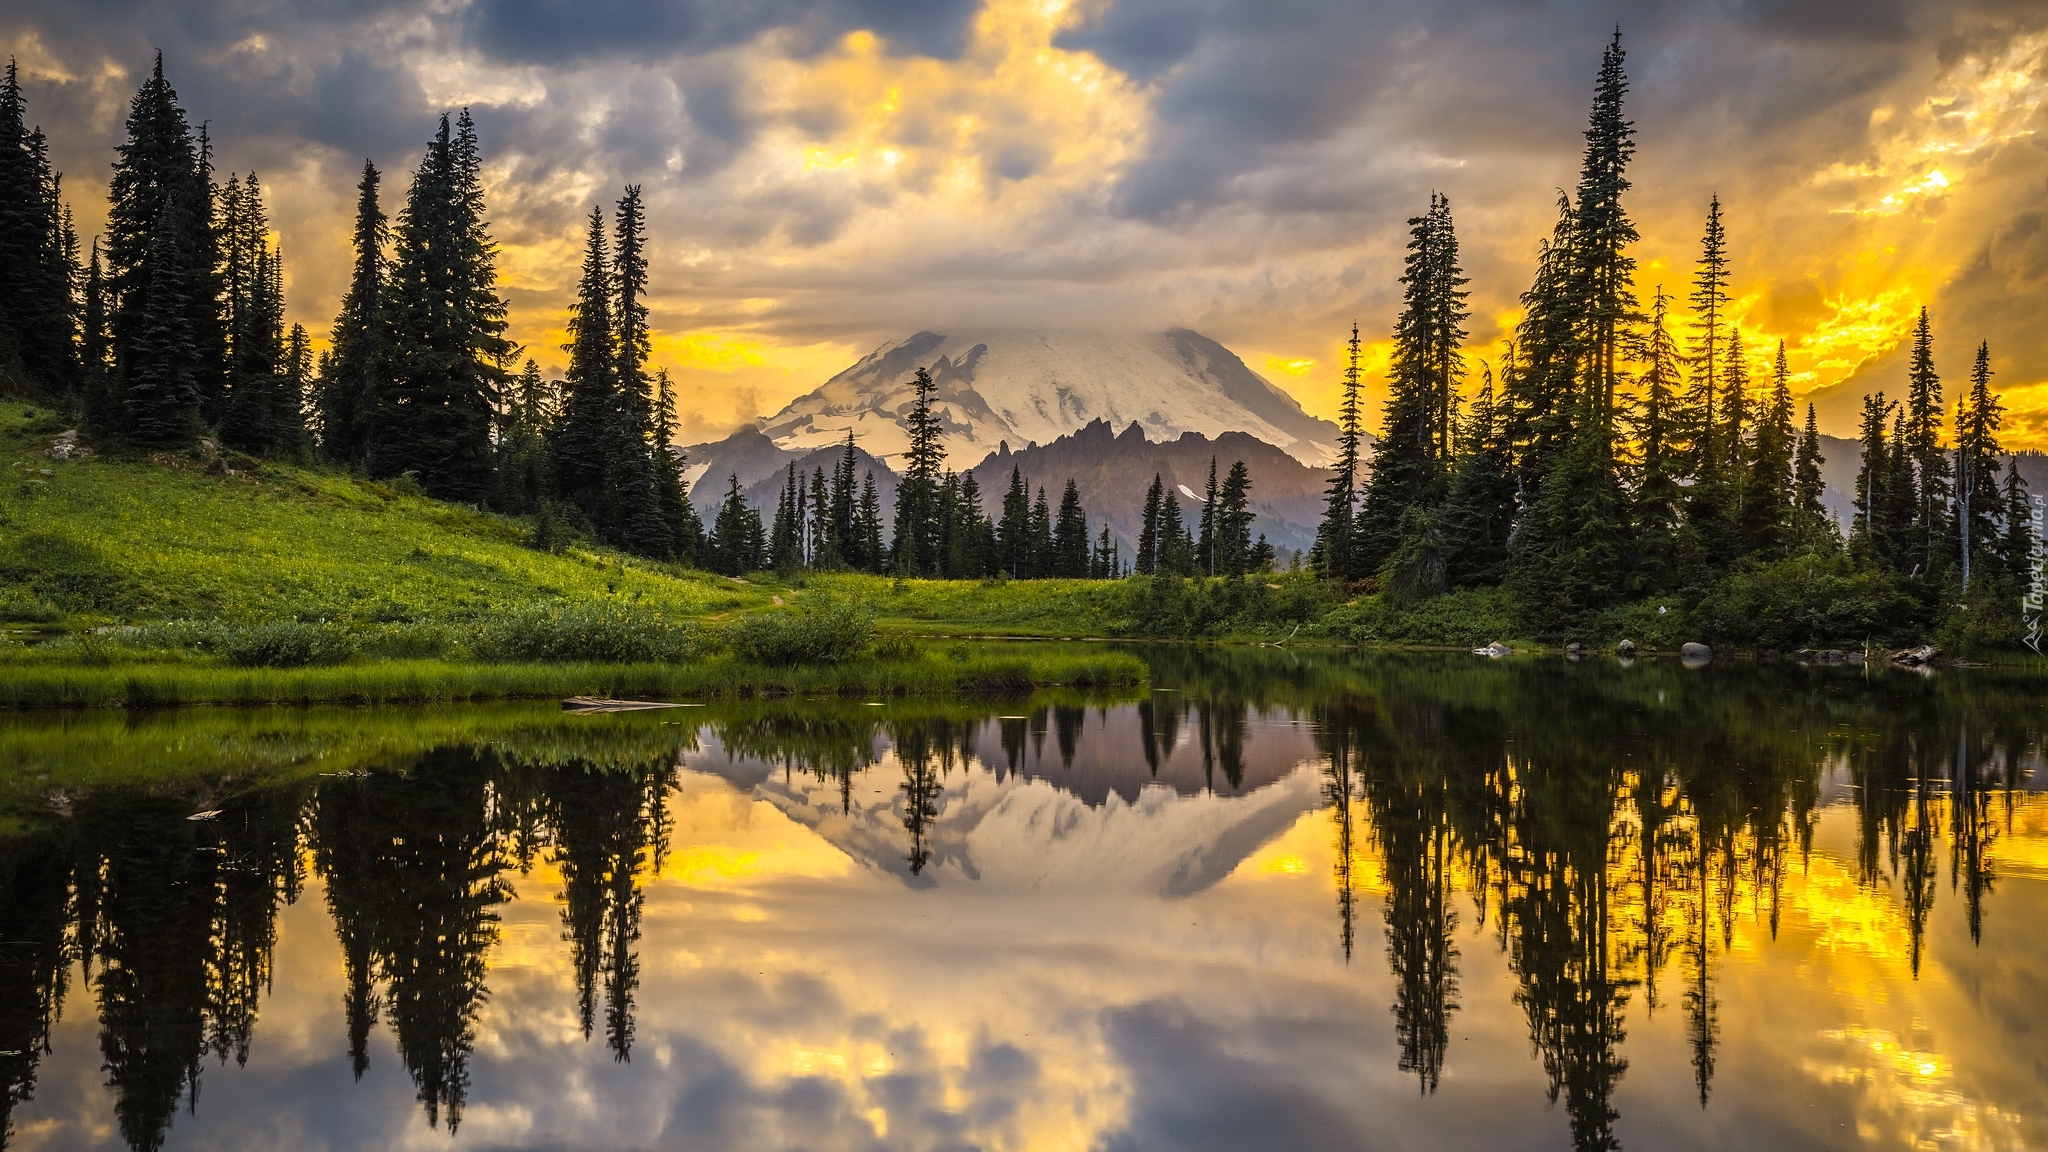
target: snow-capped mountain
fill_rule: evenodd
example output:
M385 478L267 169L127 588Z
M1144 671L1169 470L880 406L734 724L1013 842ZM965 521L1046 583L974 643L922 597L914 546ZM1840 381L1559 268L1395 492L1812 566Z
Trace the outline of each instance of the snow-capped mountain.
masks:
M1238 356L1214 340L1187 329L1141 334L985 328L927 332L881 347L764 422L761 430L783 449L810 450L841 440L851 428L863 447L895 466L908 441L901 420L912 406L914 369L928 367L937 385L936 406L953 466L972 467L1006 442L1013 448L1046 443L1100 419L1118 430L1136 422L1151 441L1175 440L1185 431L1214 437L1232 431L1248 433L1313 466L1332 459L1337 426L1307 414L1295 400L1246 366Z

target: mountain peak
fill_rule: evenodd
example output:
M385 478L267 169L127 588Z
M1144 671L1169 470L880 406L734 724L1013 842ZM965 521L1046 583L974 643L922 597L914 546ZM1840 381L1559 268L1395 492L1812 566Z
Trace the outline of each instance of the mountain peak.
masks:
M967 468L1008 444L1041 445L1078 432L1107 444L1135 431L1141 438L1169 442L1190 431L1213 437L1232 431L1247 432L1310 465L1320 465L1333 457L1337 427L1307 414L1295 400L1250 369L1227 347L1189 328L1140 333L977 328L927 331L884 345L763 422L761 431L784 449L806 450L843 439L850 429L868 450L887 460L908 447L902 421L914 401L912 382L917 367L928 368L935 385L934 407L953 465Z

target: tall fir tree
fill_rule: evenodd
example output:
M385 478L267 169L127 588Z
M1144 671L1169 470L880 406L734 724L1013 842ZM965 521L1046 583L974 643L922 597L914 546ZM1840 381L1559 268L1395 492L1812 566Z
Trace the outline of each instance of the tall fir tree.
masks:
M1741 481L1739 541L1745 555L1767 560L1780 558L1787 553L1793 507L1789 497L1793 490L1793 455L1796 447L1789 385L1790 375L1785 346L1781 340L1774 363L1772 389L1757 413Z
M118 425L100 431L143 448L177 447L190 443L201 428L201 398L219 378L224 354L213 253L211 187L201 143L196 140L165 76L160 52L150 75L132 100L111 182L105 253L114 384Z
M491 491L493 420L510 345L504 337L506 308L496 286L495 245L489 234L481 185L481 159L473 121L465 108L452 124L445 114L418 167L397 225L387 315L388 387L380 399L369 469L383 477L412 473L431 495L450 500L482 503Z
M1851 523L1849 545L1852 556L1867 564L1890 566L1894 562L1895 526L1890 523L1887 497L1893 486L1889 473L1893 454L1887 435L1887 423L1896 405L1886 400L1882 392L1864 396L1859 426L1860 462L1853 495L1854 514Z
M630 551L659 558L674 554L674 527L663 506L657 452L666 453L666 446L656 442L653 388L644 366L652 351L646 299L648 288L645 212L639 185L628 185L615 206L614 262L610 282L616 295L612 312L618 329L612 346L618 358L614 375L616 411L614 415L616 454L609 462L608 486L616 501L617 542Z
M79 385L79 366L73 338L76 323L74 285L79 274L75 236L70 232L61 194L61 177L50 165L47 143L40 128L30 127L16 63L10 56L0 88L0 268L6 271L0 278L0 389L48 404L75 402Z
M1375 447L1372 470L1354 526L1350 569L1361 573L1376 570L1398 546L1402 520L1410 508L1433 508L1443 500L1453 436L1452 414L1463 373L1461 350L1466 296L1454 228L1446 199L1433 194L1427 214L1410 219L1410 235L1403 278L1404 304L1396 321L1384 434Z
M1216 518L1217 574L1230 577L1242 576L1254 566L1250 528L1254 517L1250 504L1251 481L1247 467L1242 460L1236 460L1228 472L1219 493Z
M1466 411L1463 447L1454 466L1441 519L1445 582L1452 588L1498 584L1503 576L1509 535L1516 511L1516 483L1505 425L1497 404L1491 368L1485 371L1481 388Z
M1513 359L1503 364L1501 383L1506 419L1506 433L1516 455L1518 489L1526 501L1533 499L1569 440L1581 359L1581 330L1574 295L1575 235L1576 216L1569 197L1561 194L1551 237L1540 246L1536 273L1530 289L1521 295L1524 313L1516 328Z
M1361 397L1361 342L1359 328L1354 320L1347 345L1348 356L1339 410L1337 451L1328 488L1326 506L1311 554L1314 569L1325 578L1343 581L1358 575L1352 571L1354 522L1359 492L1359 472L1364 444ZM1148 523L1151 527L1152 547L1148 550L1141 540L1138 571L1149 574L1156 570L1157 550L1156 516L1157 500L1148 497ZM1155 475L1154 492L1159 492L1160 479Z
M1080 502L1076 482L1069 477L1063 490L1053 528L1053 569L1048 575L1065 578L1086 578L1089 574L1089 535L1085 512Z
M1729 295L1730 267L1719 195L1712 196L1689 300L1692 312L1691 389L1686 411L1686 438L1692 459L1692 470L1703 478L1718 471L1720 458L1716 447L1720 415L1716 402L1725 352L1725 337L1732 300Z
M1660 591L1674 586L1680 565L1678 538L1686 472L1679 439L1681 425L1679 392L1682 357L1669 326L1669 298L1660 285L1653 295L1649 329L1643 341L1634 433L1638 459L1632 495L1633 553L1630 568L1635 591Z
M1028 482L1022 477L1021 466L1013 466L1013 473L1003 501L1001 514L996 531L1001 571L1013 578L1024 578L1037 574L1031 570L1030 495Z
M881 506L872 471L868 471L863 477L860 494L855 513L851 565L862 571L881 572L888 559L884 539L884 527Z
M329 461L363 468L372 459L383 379L388 367L385 354L388 331L383 305L389 289L385 251L390 239L387 221L379 202L381 173L366 159L357 187L357 209L351 240L354 254L348 286L330 332L330 353L323 359L316 406L322 452Z
M1219 492L1216 457L1212 456L1209 466L1198 530L1196 536L1197 560L1201 575L1212 576L1217 575L1217 513Z
M738 576L763 568L766 564L764 533L759 513L749 505L735 473L729 476L728 491L721 505L706 545L706 569L723 575Z
M1628 87L1619 27L1603 56L1585 138L1586 145L1578 190L1574 230L1573 292L1581 314L1587 384L1596 403L1593 409L1605 434L1612 436L1612 418L1632 328L1641 318L1636 311L1633 281L1635 262L1628 249L1640 237L1621 202L1630 185L1625 172L1635 150L1633 124L1624 117L1623 104Z
M925 575L937 560L937 494L945 453L938 417L931 407L937 388L926 368L920 367L915 372L913 407L905 421L910 443L905 456L905 471L898 488L895 517L895 536L891 555L892 567L899 574L912 577Z
M1135 571L1144 575L1153 575L1158 569L1158 563L1162 507L1164 498L1164 487L1161 475L1157 473L1148 489L1141 516L1141 529L1134 562ZM1343 531L1340 527L1336 532L1336 538L1342 539ZM1326 514L1325 528L1329 528L1330 520ZM1325 537L1319 532L1319 541Z
M1838 533L1832 516L1821 501L1826 486L1821 468L1825 461L1818 431L1815 407L1810 401L1794 462L1794 504L1792 516L1794 545L1798 548L1823 554L1831 553L1839 543Z
M672 556L687 564L699 564L703 537L703 526L696 510L689 499L684 480L687 458L674 444L680 429L673 386L665 369L656 373L652 456L660 514L668 525Z
M2036 538L2029 492L2016 458L2007 462L2004 495L2005 530L2000 545L2000 556L2006 575L2013 585L2024 588L2032 584L2034 576L2034 550Z
M2003 421L2003 404L1989 385L1993 375L1987 341L1976 351L1968 391L1959 403L1956 421L1956 548L1960 560L1963 589L1968 592L1972 579L1985 570L1996 571L2005 508L1999 481L2001 448L1997 437Z
M572 503L608 538L616 536L617 526L609 483L612 458L625 448L616 374L619 360L612 345L618 333L612 315L611 265L605 221L601 209L593 207L587 220L585 249L576 295L567 325L569 342L561 346L569 355L560 415L553 425L552 450L556 468L555 491Z
M1909 361L1907 393L1905 399L1906 438L1904 446L1913 463L1916 502L1906 561L1932 574L1947 568L1953 556L1946 544L1954 535L1948 512L1953 493L1948 455L1941 441L1944 404L1939 376L1934 366L1931 327L1927 309L1923 305L1917 318Z
M288 364L284 315L282 254L270 244L260 182L253 172L242 182L231 176L222 199L220 236L224 259L228 349L226 391L217 420L222 441L251 454L296 458L304 451L306 436L303 401Z

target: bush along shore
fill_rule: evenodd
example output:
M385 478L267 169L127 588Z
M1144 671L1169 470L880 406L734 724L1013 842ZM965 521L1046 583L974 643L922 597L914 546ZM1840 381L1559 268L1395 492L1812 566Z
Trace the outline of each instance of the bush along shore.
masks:
M854 697L1020 694L1043 688L1124 688L1144 683L1144 662L1126 653L1019 645L928 644L901 637L875 639L872 613L858 604L831 599L812 606L778 609L720 626L687 625L654 612L606 603L521 609L470 630L448 625L374 625L272 621L243 626L186 622L112 629L14 649L0 665L0 707L160 707L203 704L416 703L583 695L658 700L722 700L785 696Z

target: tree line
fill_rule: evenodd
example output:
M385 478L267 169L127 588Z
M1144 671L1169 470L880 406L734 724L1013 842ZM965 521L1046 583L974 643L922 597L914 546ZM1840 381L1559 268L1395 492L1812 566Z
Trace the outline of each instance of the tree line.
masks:
M182 450L207 437L252 456L347 466L375 479L409 481L431 496L540 517L544 536L579 529L639 555L695 560L704 534L682 490L682 460L669 450L677 418L666 376L648 371L646 224L638 187L627 187L609 224L595 209L570 330L568 378L550 383L506 336L507 307L498 289L476 128L467 111L442 116L415 169L395 221L382 209L380 172L366 160L357 188L353 268L327 350L315 364L304 327L284 324L282 254L271 240L262 185L254 172L218 180L206 129L194 131L167 78L160 55L130 104L111 179L107 234L83 256L41 131L27 128L25 100L12 62L0 87L0 265L0 375L7 390L76 415L99 446L127 452Z
M1949 434L1927 310L1916 324L1906 396L1866 398L1855 515L1846 542L1821 501L1823 456L1812 403L1798 423L1785 347L1749 344L1731 312L1729 243L1718 197L1710 199L1682 335L1670 295L1655 286L1645 309L1635 289L1637 229L1623 205L1636 130L1624 114L1625 55L1618 32L1602 56L1577 190L1562 194L1515 332L1467 399L1466 290L1449 199L1433 194L1426 213L1411 219L1381 437L1368 455L1360 396L1359 337L1354 324L1342 394L1337 461L1311 564L1331 580L1368 583L1396 603L1461 588L1508 587L1533 630L1569 631L1622 602L1669 595L1697 597L1727 574L1794 560L1845 566L1935 598L1940 589L2008 599L2031 578L2032 539L2025 486L1997 442L2003 407L1990 387L1989 346L1980 344Z
M769 527L745 498L735 475L708 531L684 488L674 393L665 371L650 371L646 213L639 186L626 186L610 217L593 207L571 316L565 378L551 381L506 336L508 308L498 291L476 126L466 110L439 118L394 221L383 208L383 174L366 159L357 186L350 277L324 353L314 362L304 327L284 324L282 252L272 243L260 177L252 173L217 182L205 128L195 133L164 74L161 53L130 106L113 174L108 236L83 258L41 130L26 128L26 107L12 62L0 91L0 260L13 273L0 288L0 373L8 390L79 415L97 444L123 451L183 450L207 435L250 455L347 467L375 479L411 481L428 495L536 518L543 546L587 534L630 552L736 574L772 567L867 571L931 577L1112 578L1131 568L1105 521L1093 535L1071 478L1054 512L1017 472L997 518L990 518L974 477L947 469L930 376L922 368L889 540L872 472L856 483L853 435L832 475L790 473ZM1206 526L1197 556L1218 557Z
M893 509L893 530L886 545L881 503L871 470L856 484L857 446L851 430L830 473L820 464L807 476L790 463L769 524L747 501L736 474L732 473L705 552L708 569L733 574L760 569L875 572L901 576L953 579L1116 578L1131 570L1106 519L1093 534L1074 479L1067 478L1055 511L1042 485L1034 492L1018 466L1014 470L997 515L991 517L976 477L948 468L939 417L931 406L937 390L927 368L915 369L913 404L905 420L910 439Z

